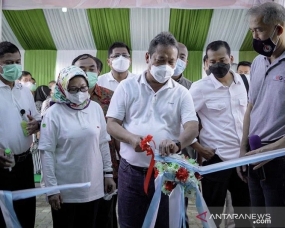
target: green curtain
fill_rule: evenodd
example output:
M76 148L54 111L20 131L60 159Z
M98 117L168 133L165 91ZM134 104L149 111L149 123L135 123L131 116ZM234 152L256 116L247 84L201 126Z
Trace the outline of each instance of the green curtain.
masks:
M189 51L188 58L188 64L183 74L186 78L193 82L198 80L202 78L202 61L203 51Z
M188 50L198 51L202 51L204 47L209 29L212 16L213 10L191 10L171 9L170 14L170 18L169 31L176 37L177 41L181 42L187 46Z
M192 81L196 81L202 78L202 61L203 49L206 41L211 20L212 16L213 10L191 10L171 9L170 14L170 18L169 31L176 37L177 41L182 43L186 46L189 51L188 60L188 65L184 72L185 77Z
M101 60L103 64L103 68L101 72L101 75L106 73L110 71L112 69L108 66L107 62L108 56L108 50L97 50L97 52L96 57L100 59ZM130 72L132 72L132 64L129 69Z
M24 70L29 71L36 80L38 86L43 85L48 85L49 81L54 80L55 76L56 62L56 58L57 52L54 50L26 50L25 53L24 66Z
M240 49L240 51L252 51L254 50L252 44L253 36L252 38L252 34L249 30L244 40Z
M16 11L8 10L3 10L3 13L7 20L11 28L21 45L25 50L56 50L56 48L45 18L43 11L39 9L35 10L14 10Z
M131 50L130 20L130 9L87 9L87 13L89 20L90 25L96 46L97 50L107 50L112 43L117 42L123 42L128 45Z
M97 50L97 52L96 57L100 59L101 60L103 64L103 68L101 72L101 75L106 73L110 71L110 68L107 63L108 54L108 50Z
M239 51L239 61L247 61L252 62L254 58L258 55L258 53L254 51Z

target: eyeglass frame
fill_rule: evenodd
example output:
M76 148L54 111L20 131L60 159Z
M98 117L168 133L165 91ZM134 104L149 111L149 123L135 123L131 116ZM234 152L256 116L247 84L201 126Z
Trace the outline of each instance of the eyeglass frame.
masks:
M87 85L85 86L83 86L79 88L74 86L72 86L72 87L67 89L67 91L71 94L75 94L79 92L79 91L83 92L87 92L89 88ZM71 92L71 89L75 89L73 90Z

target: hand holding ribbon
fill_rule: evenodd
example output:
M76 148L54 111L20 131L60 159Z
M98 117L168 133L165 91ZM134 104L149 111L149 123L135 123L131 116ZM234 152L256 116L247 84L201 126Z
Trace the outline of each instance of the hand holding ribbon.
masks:
M155 147L155 142L152 140L154 136L148 135L143 139L141 141L140 146L142 149L142 150L147 152L147 156L151 156L151 159L149 167L147 173L144 183L144 191L147 195L149 183L153 170L154 164L155 164L154 157L154 153L150 145L150 142L154 142L153 143Z

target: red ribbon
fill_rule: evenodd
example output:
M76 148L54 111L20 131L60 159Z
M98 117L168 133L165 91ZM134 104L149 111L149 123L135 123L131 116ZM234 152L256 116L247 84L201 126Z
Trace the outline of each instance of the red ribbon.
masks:
M153 170L155 162L154 157L154 153L149 143L151 140L154 144L154 141L152 140L153 136L149 135L148 135L141 141L140 145L142 149L143 150L147 152L147 156L151 155L151 159L149 167L147 173L144 183L144 191L147 195L148 189L148 188L150 180Z

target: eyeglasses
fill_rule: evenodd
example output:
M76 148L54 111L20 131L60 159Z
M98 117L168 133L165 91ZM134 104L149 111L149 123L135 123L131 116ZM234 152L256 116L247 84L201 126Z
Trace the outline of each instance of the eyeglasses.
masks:
M130 58L130 55L126 54L116 54L112 56L109 57L112 58L117 58L121 56L123 56L125 58Z
M88 91L88 86L83 86L79 88L74 86L73 86L69 88L68 87L68 92L72 94L78 93L79 91L84 92Z

